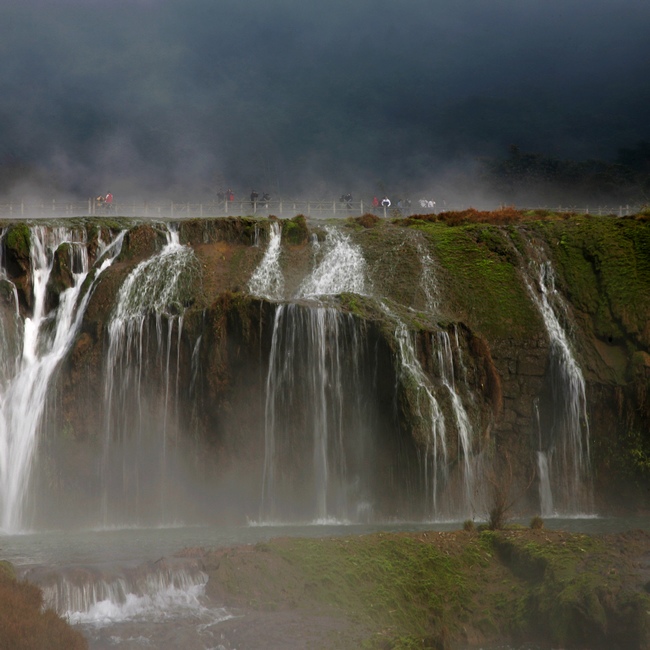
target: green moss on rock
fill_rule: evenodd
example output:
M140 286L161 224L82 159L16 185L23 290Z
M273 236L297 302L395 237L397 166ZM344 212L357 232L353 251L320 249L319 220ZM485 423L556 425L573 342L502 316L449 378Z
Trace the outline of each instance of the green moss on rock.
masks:
M307 243L309 236L309 231L306 218L304 215L298 215L293 218L288 220L282 220L282 237L284 242L297 245Z
M8 254L20 259L28 259L30 254L31 233L28 225L24 223L19 223L9 227L5 237L5 244Z
M650 350L650 323L647 316L650 311L650 222L630 218L598 217L581 216L568 220L540 222L534 226L549 242L555 264L562 281L562 286L572 304L591 318L596 335L607 342L629 340L637 346Z
M516 254L499 229L489 225L473 225L453 227L440 223L414 221L412 226L423 231L431 241L436 256L444 273L445 290L450 301L450 309L464 319L470 326L491 339L529 338L542 329L541 321L522 281L518 268Z
M627 573L650 547L648 536L642 533L607 540L565 532L521 529L501 531L422 532L415 534L379 534L331 539L278 539L253 548L217 552L208 560L208 592L225 603L266 611L294 609L307 619L313 611L353 621L360 636L336 647L400 648L431 647L445 649L469 643L479 644L512 641L537 641L557 647L582 647L642 649L648 641L648 595L639 590L638 579Z

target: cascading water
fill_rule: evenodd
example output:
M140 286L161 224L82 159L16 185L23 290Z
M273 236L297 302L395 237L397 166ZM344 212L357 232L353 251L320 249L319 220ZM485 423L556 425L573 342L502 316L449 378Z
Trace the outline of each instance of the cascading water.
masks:
M331 518L357 518L360 512L371 512L371 495L348 504L352 474L348 468L354 465L346 455L351 439L366 437L360 444L367 448L372 446L371 417L362 407L352 408L350 395L359 393L353 388L361 383L359 367L370 363L366 349L365 335L351 316L321 304L313 308L303 302L345 293L366 294L365 260L359 247L338 229L329 228L324 243L315 242L313 246L316 263L312 272L301 284L295 296L302 303L276 307L266 387L265 457L261 519L269 522L302 508L303 516L319 520ZM425 433L421 464L424 473L425 517L469 515L476 497L476 482L472 451L470 418L454 385L454 367L451 342L447 333L441 333L435 342L439 350L437 388L421 367L409 332L404 323L383 303L383 309L395 326L395 339L398 344L397 357L398 381L412 401L411 408ZM459 469L454 469L454 480L460 480L460 487L447 494L444 505L439 502L439 488L448 486L450 467L445 417L436 394L440 389L453 417L453 430L457 432ZM429 258L423 262L422 280L428 308L435 309L433 261ZM289 472L287 466L303 463L310 457L307 467ZM300 431L309 431L309 444L298 442ZM302 503L298 507L295 494L299 475ZM302 404L309 404L309 413L305 415ZM419 502L421 497L411 492L411 498ZM367 484L361 492L369 494ZM351 389L344 386L351 381ZM292 507L283 509L288 502Z
M426 444L423 461L426 498L430 500L427 507L429 516L435 517L439 510L438 495L439 485L446 483L448 476L448 455L445 418L434 394L434 390L418 359L413 342L407 328L401 321L397 320L395 335L399 350L398 361L399 370L398 381L414 396L415 402L412 406L415 415L421 423L421 427L426 433Z
M417 249L421 265L421 270L420 283L425 299L425 306L428 313L435 313L438 308L438 288L436 280L435 267L434 262L429 253L425 248L420 241L417 241Z
M95 566L78 565L50 568L30 568L23 575L42 589L44 607L50 608L83 632L91 648L118 647L129 648L142 646L167 648L184 647L215 647L215 642L219 639L218 624L233 617L227 610L210 602L205 593L208 576L202 569L201 561L188 558L169 558L134 566L118 567L102 564ZM170 626L175 630L175 641L169 639ZM133 629L139 630L139 635L133 639Z
M456 387L454 376L454 361L450 337L447 331L440 331L435 334L438 365L441 380L449 395L455 420L459 444L459 454L462 458L463 492L463 500L466 508L474 500L475 484L474 468L472 464L471 425L469 416L465 408L460 394Z
M366 264L360 248L352 243L349 238L338 230L333 228L328 228L324 248L324 255L314 270L303 282L298 289L297 298L328 296L337 295L345 292L360 294L366 294L366 280L365 276ZM321 247L316 240L316 250L320 253Z
M589 453L589 427L586 409L585 382L580 368L572 352L568 337L558 314L566 313L566 307L555 287L555 275L550 262L546 260L536 265L536 291L528 280L528 290L541 315L550 340L549 355L548 381L550 397L546 400L549 404L546 410L550 412L542 422L538 460L538 467L540 474L540 500L543 509L550 513L568 515L589 514L593 509Z
M263 519L272 521L298 511L305 518L319 520L356 518L357 508L368 496L353 495L355 478L348 472L347 450L353 445L357 454L362 454L369 425L368 416L359 396L365 393L358 375L358 365L367 357L353 317L332 308L294 305L279 305L276 311L267 380L265 443L264 488L261 514ZM287 483L288 468L293 464L295 469L291 480L296 483L291 488ZM298 494L291 495L299 487Z
M261 262L254 272L249 281L248 288L251 294L271 300L281 300L284 296L284 279L280 264L281 242L281 230L280 225L274 221L271 225L268 245Z
M364 396L372 384L360 376L360 367L368 361L365 337L354 317L319 302L324 298L346 292L365 293L365 262L360 249L338 230L329 227L323 246L316 240L311 242L317 261L312 273L301 283L296 296L302 303L276 306L266 386L265 429L265 453L261 520L267 521L296 516L316 521L368 519L373 509L369 486L361 458L367 454L372 419ZM289 458L293 458L294 471L289 471ZM316 301L316 305L306 304L305 299ZM304 458L312 458L305 467Z
M537 467L539 483L540 512L542 517L550 517L555 514L553 504L553 496L550 481L547 452L543 451L544 447L542 439L542 431L539 408L539 399L536 398L533 405L536 431L538 436Z
M41 577L32 575L31 580L41 585L45 604L74 623L99 623L122 620L168 611L176 606L194 609L199 605L208 576L196 566L153 566L100 572L96 569L70 568L62 574L50 572Z
M122 237L111 244L108 251L100 249L99 261L92 283L81 298L82 288L89 271L85 230L76 231L64 228L48 228L44 226L30 227L30 249L33 302L32 316L25 318L22 339L22 348L13 365L17 371L3 384L0 405L0 522L4 530L20 530L24 525L24 507L29 488L35 450L51 377L73 342L97 278L119 253ZM55 252L64 242L70 245L69 265L72 270L73 285L60 294L58 307L48 312L47 287L54 263Z
M177 231L170 226L167 232L167 243L159 253L139 264L130 274L121 286L108 328L109 342L106 363L104 398L106 415L102 469L101 505L102 525L116 522L169 521L168 500L171 491L167 475L178 461L175 443L178 425L179 359L186 289L197 279L198 263L192 249L180 244ZM158 383L162 380L162 391L148 385L149 375L154 375Z
M347 433L354 431L358 445L363 445L363 432L368 428L364 408L352 395L359 395L357 369L364 356L362 345L353 317L333 308L293 304L276 307L266 387L265 426L265 456L261 516L263 520L272 520L289 513L280 506L285 501L292 503L291 510L301 510L304 517L323 521L329 519L346 519L365 507L366 502L357 494L354 508L348 502L352 483L348 474L345 450ZM364 261L360 250L335 229L328 229L324 256L299 288L297 297L319 298L348 291L362 294L364 286ZM289 496L289 490L282 475L288 452L287 430L296 419L296 413L301 420L300 428L309 435L309 440L290 442L294 449L305 444L311 449L311 465L305 468L302 499L300 505Z

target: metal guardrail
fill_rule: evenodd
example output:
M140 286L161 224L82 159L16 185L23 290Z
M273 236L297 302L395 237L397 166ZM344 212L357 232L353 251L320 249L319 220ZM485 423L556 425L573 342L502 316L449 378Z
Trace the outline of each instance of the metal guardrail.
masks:
M271 215L289 217L301 214L318 217L344 216L359 216L372 207L362 201L343 203L339 201L319 200L271 200L267 201L233 200L205 202L201 203L166 201L115 201L111 204L100 204L92 199L85 201L24 201L0 203L0 218L14 217L33 218L86 216L91 215L103 216L111 214L116 216L173 218L177 219L201 217Z
M96 203L94 199L82 201L24 201L0 202L0 218L43 218L54 217L101 216L112 215L116 216L184 219L206 217L239 216L268 216L291 217L302 214L308 217L323 218L357 216L370 212L386 217L433 213L472 208L483 210L495 210L502 206L439 205L434 208L421 208L416 200L407 211L395 206L374 208L370 203L362 201L345 202L326 200L274 200L253 202L249 200L217 201L199 203L166 201L116 201L109 206ZM546 206L517 208L521 210L550 210L563 213L572 212L599 215L611 215L626 216L638 213L642 206L627 205L609 206Z

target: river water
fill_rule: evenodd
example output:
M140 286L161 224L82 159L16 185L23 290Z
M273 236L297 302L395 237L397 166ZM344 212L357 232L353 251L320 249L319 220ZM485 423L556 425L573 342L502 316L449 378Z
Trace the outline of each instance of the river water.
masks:
M0 536L1 557L14 563L20 576L42 586L47 602L70 620L88 639L91 650L117 649L138 650L143 648L201 650L234 650L227 637L237 613L228 611L221 603L210 602L203 593L207 578L189 552L181 559L172 556L179 551L195 547L214 548L255 543L282 536L321 537L355 535L384 531L456 530L462 526L461 522L397 523L379 525L343 525L335 523L308 525L267 525L108 529L71 531L43 531ZM589 533L611 533L634 529L650 530L650 517L545 519L546 528Z

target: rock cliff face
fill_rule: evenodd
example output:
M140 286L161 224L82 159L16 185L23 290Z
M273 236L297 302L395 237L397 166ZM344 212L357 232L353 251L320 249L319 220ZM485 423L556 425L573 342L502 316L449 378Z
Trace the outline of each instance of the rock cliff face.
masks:
M498 489L508 489L523 512L539 512L548 486L557 510L641 508L650 476L650 222L642 218L548 217L533 214L483 222L460 218L412 218L389 224L366 218L332 224L238 218L181 221L171 250L168 224L91 220L66 224L82 232L89 260L98 270L107 242L125 230L119 255L92 286L93 269L83 285L92 292L76 336L50 388L33 491L44 496L34 516L45 518L61 494L79 509L109 519L161 520L172 516L267 519L331 517L363 521L388 517L483 516ZM9 224L3 231L4 288L1 297L4 329L11 335L15 286L23 319L33 310L29 228ZM48 304L53 310L77 271L68 243L57 249L48 286ZM273 296L249 290L252 275L263 266L273 264L282 281ZM130 300L146 305L117 313L127 279L139 272ZM281 241L275 261L268 254L275 237ZM577 503L565 494L585 492Z

